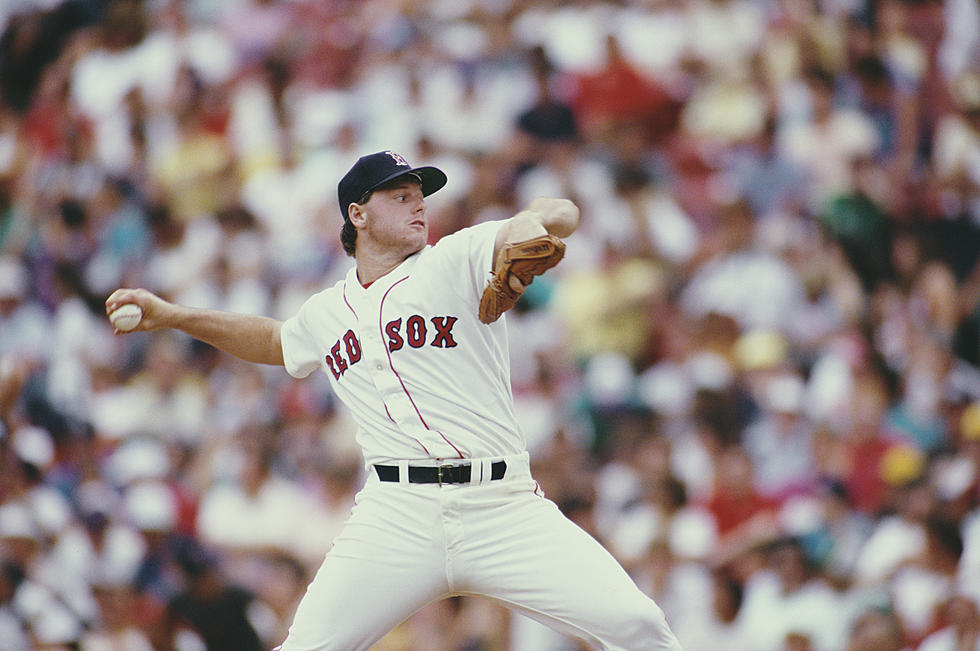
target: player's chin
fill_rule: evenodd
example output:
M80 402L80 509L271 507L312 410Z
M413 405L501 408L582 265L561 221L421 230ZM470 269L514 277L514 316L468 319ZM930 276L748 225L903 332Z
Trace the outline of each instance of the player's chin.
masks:
M411 230L400 233L397 243L392 242L393 246L403 253L403 255L408 256L418 252L428 244L427 237L427 232L415 230Z
M429 230L427 223L421 222L413 222L408 225L408 236L413 242L417 242L423 245L427 243Z

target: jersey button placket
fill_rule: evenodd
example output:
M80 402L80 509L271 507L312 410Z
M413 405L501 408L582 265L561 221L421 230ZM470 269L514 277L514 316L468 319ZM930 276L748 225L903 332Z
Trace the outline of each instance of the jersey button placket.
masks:
M376 384L379 378L378 376L386 371L387 367L387 352L380 338L374 331L372 327L368 326L365 329L366 333L362 341L362 345L365 356L369 363L375 377Z
M380 332L376 329L379 319L376 308L372 312L365 309L365 313L374 313L365 323L362 319L363 330L362 347L371 380L381 396L388 415L395 423L402 422L407 416L406 408L398 399L400 392L400 385L396 375L391 368L388 358L389 354Z

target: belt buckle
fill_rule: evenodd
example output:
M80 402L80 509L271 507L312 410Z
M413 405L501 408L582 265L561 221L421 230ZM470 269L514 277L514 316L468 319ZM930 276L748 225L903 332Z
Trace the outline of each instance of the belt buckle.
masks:
M450 471L457 466L453 464L448 463L446 464L442 464L437 467L437 474L438 484L442 487L444 480L444 471ZM449 477L446 477L447 481L449 480Z

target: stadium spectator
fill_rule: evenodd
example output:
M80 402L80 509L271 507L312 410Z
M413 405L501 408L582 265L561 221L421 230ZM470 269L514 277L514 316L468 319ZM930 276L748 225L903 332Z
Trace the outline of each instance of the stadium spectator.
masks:
M266 369L246 369L206 347L163 335L114 337L100 306L109 287L142 285L175 301L287 317L308 294L340 278L348 263L339 245L335 189L328 184L361 153L398 142L408 156L450 171L450 183L428 205L434 240L466 225L511 214L531 194L567 196L581 206L582 223L555 275L535 283L509 316L516 401L543 487L576 521L596 534L664 605L686 649L938 650L975 645L980 559L980 11L972 0L757 3L749 0L413 2L22 0L0 4L0 643L5 648L175 648L212 594L224 594L270 647L282 639L300 593L363 477L349 420L322 382L298 383ZM381 647L568 651L575 644L499 607L461 597L410 617ZM216 556L188 565L187 545L206 545Z

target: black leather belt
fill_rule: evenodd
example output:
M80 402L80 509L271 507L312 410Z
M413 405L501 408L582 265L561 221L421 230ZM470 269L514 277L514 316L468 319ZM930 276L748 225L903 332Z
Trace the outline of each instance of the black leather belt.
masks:
M438 466L408 466L408 483L425 484L470 484L472 468L470 463L464 464L446 464ZM398 482L400 478L398 466L384 465L375 465L374 467L380 480L384 482ZM497 480L503 478L507 469L506 461L495 461L491 466L491 480Z

